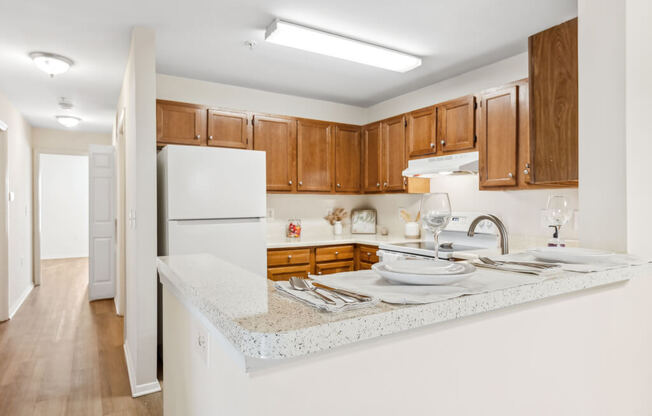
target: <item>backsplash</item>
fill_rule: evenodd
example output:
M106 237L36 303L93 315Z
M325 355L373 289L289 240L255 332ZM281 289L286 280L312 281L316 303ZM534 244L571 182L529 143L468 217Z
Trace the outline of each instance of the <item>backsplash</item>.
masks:
M302 235L307 236L323 236L332 232L331 226L323 218L330 209L337 207L345 208L349 214L353 208L375 208L378 214L378 233L383 226L387 228L391 236L402 236L404 229L403 222L399 216L399 209L406 209L412 216L417 213L421 195L400 194L362 195L276 194L267 194L268 219L267 236L268 241L278 240L284 238L287 219L298 218L302 220ZM552 232L541 223L541 210L545 208L548 196L553 193L566 196L572 209L576 210L578 205L578 189L555 189L516 191L478 191L478 175L438 177L431 181L431 192L449 192L453 210L484 212L496 215L504 222L511 236L550 237ZM562 237L566 239L577 239L576 224L576 214L562 231ZM350 233L350 222L348 218L344 223L344 234ZM272 210L274 215L269 216Z

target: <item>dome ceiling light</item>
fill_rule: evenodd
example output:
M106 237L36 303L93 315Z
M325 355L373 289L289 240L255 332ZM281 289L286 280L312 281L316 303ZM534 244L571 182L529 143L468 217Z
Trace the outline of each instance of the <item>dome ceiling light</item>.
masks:
M57 121L62 125L68 128L71 128L76 126L82 121L81 118L75 116L65 115L58 115L56 116L55 116Z
M52 53L42 52L31 52L29 55L37 67L52 77L66 72L73 65L73 61L66 57Z

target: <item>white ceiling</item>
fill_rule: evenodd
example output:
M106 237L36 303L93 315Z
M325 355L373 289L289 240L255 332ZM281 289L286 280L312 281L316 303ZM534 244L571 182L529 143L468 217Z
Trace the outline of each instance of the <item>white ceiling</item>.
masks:
M81 0L0 0L2 19L0 26L0 88L34 126L60 128L55 119L58 97L70 97L76 106L74 113L84 119L78 130L110 131L129 47L130 28L136 25L152 27L157 31L157 72L166 74L231 84L361 106L367 106L526 50L527 36L576 16L578 0L404 0L400 2L381 0L236 0L116 0L109 2ZM264 42L264 29L276 17L386 46L423 57L423 66L402 74L270 44ZM77 62L69 72L51 79L35 68L27 56L28 51L50 51L67 56ZM256 40L258 46L251 51L243 44L247 40Z

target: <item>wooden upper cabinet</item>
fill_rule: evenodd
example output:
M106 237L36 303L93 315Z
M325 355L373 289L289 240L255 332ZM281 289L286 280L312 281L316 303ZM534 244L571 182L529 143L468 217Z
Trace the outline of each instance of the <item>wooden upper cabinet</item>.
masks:
M210 146L236 148L244 149L249 148L248 130L249 118L248 114L243 112L234 112L208 109L208 137L207 144Z
M402 115L381 122L382 130L381 134L383 151L381 158L383 169L383 191L403 191L406 186L406 182L401 172L407 167L406 138L406 117Z
M296 189L296 121L291 119L254 115L252 120L253 128L253 146L254 150L266 151L266 169L267 191L291 192Z
M360 192L361 186L361 131L359 127L352 126L339 125L335 127L335 192Z
M175 144L198 145L206 143L206 109L202 106L190 104L162 101L157 101L156 107L157 111L157 143L166 144Z
M514 85L509 87L489 92L481 95L479 137L479 169L481 187L506 186L517 186L518 134L518 87Z
M439 141L440 149L444 152L449 152L467 150L473 149L475 145L475 97L470 95L442 103L437 106L437 114L438 118L437 125L437 137Z
M576 18L529 37L530 136L530 160L532 167L530 178L531 183L542 184L578 180L578 22Z
M437 150L436 135L436 109L434 106L407 113L407 149L409 158L427 155L435 154Z
M366 193L382 192L381 184L382 178L381 167L382 169L381 160L382 147L381 136L381 123L374 123L363 128L363 191Z
M308 192L330 192L333 188L332 184L333 174L333 161L332 132L333 128L330 123L308 120L298 119L297 124L297 190Z

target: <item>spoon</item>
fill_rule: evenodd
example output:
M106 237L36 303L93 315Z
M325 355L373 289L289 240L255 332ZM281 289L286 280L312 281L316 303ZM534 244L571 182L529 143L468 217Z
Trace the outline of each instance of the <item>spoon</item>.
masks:
M303 291L307 291L313 293L326 303L328 304L335 305L336 302L317 291L316 288L307 284L305 280L294 276L289 278L289 282L292 288L296 290Z

